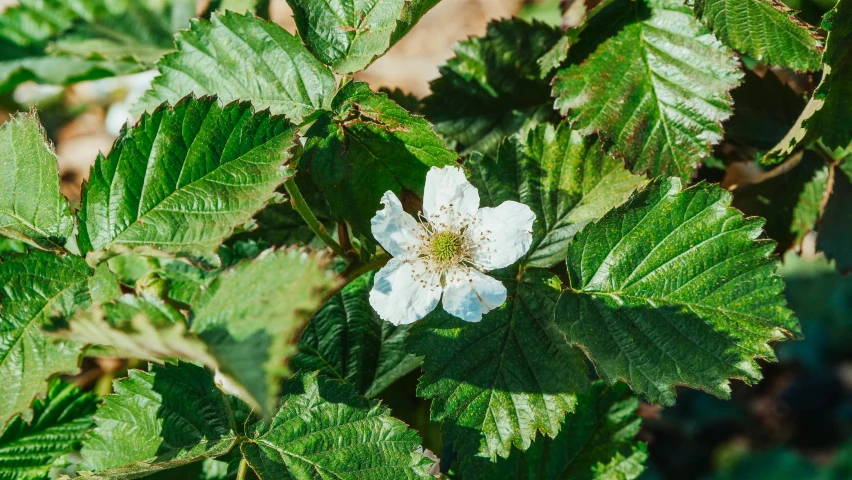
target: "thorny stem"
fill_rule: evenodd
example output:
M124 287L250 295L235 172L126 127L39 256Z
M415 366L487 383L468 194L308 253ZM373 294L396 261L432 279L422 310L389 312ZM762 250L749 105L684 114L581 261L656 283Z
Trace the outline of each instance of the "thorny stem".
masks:
M245 480L247 471L247 461L245 458L241 458L240 461L237 472L236 479L237 480Z
M307 224L310 229L333 251L338 255L346 258L346 253L339 243L334 240L323 225L319 222L302 195L295 182L295 176L292 176L285 181L284 185L290 197L291 206L300 214Z

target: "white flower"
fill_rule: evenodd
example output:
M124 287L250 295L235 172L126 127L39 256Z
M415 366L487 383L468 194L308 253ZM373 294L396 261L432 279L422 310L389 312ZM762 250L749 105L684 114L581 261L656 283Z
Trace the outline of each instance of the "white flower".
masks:
M501 306L506 300L507 290L499 281L482 273L509 266L527 253L532 241L532 226L536 216L528 206L508 200L496 208L479 208L479 195L477 189L467 181L461 169L456 167L433 168L427 174L420 223L403 210L401 203L392 191L385 192L381 201L384 206L371 221L373 235L393 258L376 274L369 302L382 319L398 325L411 323L422 318L436 307L443 293L443 308L449 313L467 321L478 322L484 313Z

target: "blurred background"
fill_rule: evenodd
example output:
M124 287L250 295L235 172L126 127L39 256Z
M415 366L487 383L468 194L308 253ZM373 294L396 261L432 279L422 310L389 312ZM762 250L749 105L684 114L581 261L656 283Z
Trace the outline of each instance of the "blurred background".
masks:
M642 479L796 479L852 479L852 278L841 278L824 259L809 252L806 243L801 256L788 252L781 270L787 281L787 300L800 319L807 339L779 346L779 363L764 365L765 380L751 388L735 382L731 401L723 401L698 391L680 389L676 407L664 409L644 403L639 411L645 419L641 439L649 443L650 467ZM133 75L79 83L66 88L26 83L0 95L0 124L12 113L35 105L59 156L63 193L73 202L79 201L80 185L99 152L107 153L124 122L135 120L127 114L130 106L147 89L154 73L146 72ZM453 55L452 46L460 40L484 34L488 22L495 18L515 16L557 24L561 22L559 0L443 0L419 22L412 32L358 77L376 88L399 89L420 98L429 94L429 81L438 76L438 66ZM417 375L412 373L383 395L391 406L411 413L404 419L422 432L427 446L440 455L442 451L437 426L428 422L428 403L413 396ZM801 17L815 25L835 0L784 0L790 7L801 10ZM291 12L284 0L270 0L269 16L290 31L296 31ZM730 167L722 165L701 174L703 178L732 184ZM737 175L761 174L755 165L736 164ZM0 11L16 2L0 0ZM206 8L207 0L199 0L199 12Z

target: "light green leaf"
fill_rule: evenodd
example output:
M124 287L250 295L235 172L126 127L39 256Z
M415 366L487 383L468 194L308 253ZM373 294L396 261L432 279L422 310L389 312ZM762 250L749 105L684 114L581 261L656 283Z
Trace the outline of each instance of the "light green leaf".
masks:
M187 359L200 362L212 368L216 368L217 364L207 351L206 345L196 337L188 335L186 322L183 314L156 297L148 295L135 296L130 294L125 294L111 303L95 306L86 311L78 313L69 323L67 330L58 331L57 335L65 339L84 344L110 347L116 356L128 358L143 359L161 363L165 360Z
M405 352L403 345L409 325L396 326L381 320L369 303L369 293L373 285L373 273L357 278L326 303L316 314L300 337L298 344L299 352L291 361L292 369L307 371L318 370L333 378L338 378L353 386L359 394L372 398L398 379L421 365L421 359Z
M425 356L418 395L432 400L432 421L441 422L446 441L454 441L454 447L462 456L507 457L512 446L525 451L538 431L551 437L557 434L567 412L575 411L578 395L588 388L587 370L579 352L569 347L552 322L553 309L559 293L559 280L547 271L532 269L525 272L518 282L516 272L504 272L506 278L499 278L508 289L508 301L500 308L485 315L480 323L465 322L440 310L436 310L411 328L407 346L414 353Z
M301 374L287 381L284 385L280 409L270 421L256 423L247 428L248 441L241 444L242 453L256 473L263 479L361 479L366 480L429 479L428 471L432 462L414 450L421 444L416 432L391 416L389 409L374 401L370 401L355 395L351 386L314 374Z
M440 68L441 77L430 83L433 94L423 100L423 112L435 125L436 132L448 141L453 142L463 155L474 151L495 155L499 144L505 137L517 132L524 133L537 123L544 122L553 116L549 79L542 79L537 60L549 52L564 36L559 29L539 22L531 24L519 19L505 19L491 22L484 37L472 37L455 45L454 50L456 55Z
M556 107L571 120L573 127L585 135L598 133L614 157L623 158L633 172L677 176L687 181L702 160L710 155L710 146L723 138L721 122L731 115L732 103L729 92L737 86L742 76L737 60L733 53L710 35L681 0L618 0L605 8L623 12L624 22L609 23L609 29L615 36L605 41L584 62L560 71L553 82Z
M780 161L801 146L805 146L821 138L824 144L832 149L847 147L852 141L852 84L849 80L852 76L852 0L839 0L834 8L825 15L821 27L829 32L823 57L823 75L821 81L801 115L797 123L772 151L767 154L767 161Z
M63 455L79 448L85 434L93 425L92 415L96 407L96 396L81 391L74 385L64 383L56 379L50 385L45 399L36 401L33 406L33 416L31 422L27 423L20 418L15 419L0 435L0 480L39 480L46 478L51 464Z
M334 279L322 268L321 261L317 256L293 249L264 252L255 259L241 262L219 275L193 307L191 330L208 345L208 350L218 363L220 371L236 383L241 397L266 416L274 411L281 378L288 374L286 360L295 353L295 338L309 317L320 306L322 293L333 285Z
M775 275L774 241L758 240L763 222L760 218L746 218L730 206L731 194L718 187L702 183L682 191L679 179L658 179L577 235L569 247L567 262L570 286L561 296L554 312L557 325L572 345L580 345L594 364L599 375L610 384L622 379L650 401L670 406L675 400L675 385L691 386L725 398L730 395L729 377L752 383L762 378L756 359L772 360L776 357L768 342L800 334L799 324L784 304L782 279Z
M426 120L410 114L382 94L373 93L366 83L352 82L343 87L333 101L333 113L327 113L320 117L307 133L308 140L299 167L309 172L315 183L320 189L337 218L349 222L356 234L371 239L370 220L380 207L380 198L388 189L401 197L404 190L421 196L427 170L432 166L454 165L458 155L445 147Z
M276 195L275 190L289 172L284 166L294 141L294 127L281 116L272 116L266 111L255 113L248 102L232 103L222 107L215 97L194 98L189 96L172 107L162 106L151 114L144 115L137 126L124 130L107 157L99 156L91 171L89 182L84 188L79 216L80 222L79 246L83 253L119 245L133 246L152 246L168 252L201 257L212 263L217 248L237 227L244 224Z
M725 44L767 65L787 67L799 71L813 71L821 69L822 42L815 29L797 18L795 12L777 0L696 0L694 7L695 15Z
M497 159L474 154L464 165L472 171L471 181L478 187L483 204L496 205L508 200L518 201L530 207L536 215L531 246L522 264L530 266L548 268L563 260L567 252L568 245L575 234L591 221L597 220L613 207L624 202L632 191L647 182L643 178L626 171L622 163L605 154L597 141L585 139L564 122L557 128L542 124L525 136L512 136L501 145Z
M150 366L149 372L130 370L128 378L115 382L115 394L107 396L95 415L96 428L85 439L82 450L83 460L79 469L93 471L97 478L116 480L140 478L155 472L226 454L236 443L228 401L215 384L212 375L201 367L186 363Z
M74 221L67 202L60 192L57 159L34 112L29 114L21 113L0 127L0 234L30 243L43 248L62 249L74 227Z
M827 257L835 262L836 269L842 274L852 273L852 218L852 211L850 207L852 200L852 156L850 158L832 167L830 184L831 188L817 228L817 248L825 253Z
M3 297L0 307L0 384L4 386L0 399L0 427L19 414L28 423L32 418L31 404L34 399L46 395L48 378L59 373L74 373L78 371L79 344L63 341L56 342L41 329L57 318L68 318L78 309L88 307L89 303L107 301L117 293L119 287L113 276L103 267L94 272L82 258L70 255L58 257L46 252L35 251L25 254L11 254L4 256L0 268L0 287Z
M138 110L151 110L165 100L172 103L189 94L214 94L226 102L237 100L249 101L258 109L269 108L273 114L282 114L297 123L315 111L329 106L336 87L333 73L312 56L301 41L276 24L257 18L251 14L242 15L228 12L222 14L213 13L210 21L203 20L193 21L191 29L180 32L176 37L177 52L164 56L157 64L161 74L153 82L152 90L148 91L137 106Z
M588 393L579 396L579 402L575 413L567 415L560 433L554 439L539 435L526 452L514 449L508 458L494 463L476 457L460 459L464 479L506 479L556 479L589 480L617 479L632 480L642 473L647 455L644 445L636 440L641 424L641 419L636 413L639 401L622 382L608 388L602 381L594 382Z

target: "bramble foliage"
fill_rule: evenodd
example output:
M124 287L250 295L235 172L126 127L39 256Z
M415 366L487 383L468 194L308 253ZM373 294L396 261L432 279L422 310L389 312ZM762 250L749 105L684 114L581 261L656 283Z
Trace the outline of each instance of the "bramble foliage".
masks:
M60 85L156 68L160 74L136 106L140 119L125 126L110 150L95 158L78 206L60 194L56 155L35 110L20 112L0 127L0 235L6 238L0 264L0 478L43 479L54 466L83 478L128 479L194 471L193 478L346 479L448 478L633 479L642 474L649 453L639 434L639 401L675 405L677 387L699 389L727 399L733 379L752 384L762 379L759 362L775 360L772 342L801 337L801 327L786 303L777 255L810 239L841 272L852 272L852 0L839 0L817 29L775 0L605 0L566 27L516 19L494 21L483 36L460 41L424 100L350 80L400 40L438 0L289 0L299 32L291 33L261 16L265 2L216 2L196 20L195 1L65 0L23 0L0 15L0 95L27 81ZM524 203L535 215L529 249L516 263L489 273L507 289L506 302L473 324L437 309L412 326L383 322L369 300L390 257L375 240L372 220L389 190L412 215L422 210L427 171L461 165L475 189L484 212L507 202ZM92 356L130 359L126 375L100 382L97 397L65 382L90 364ZM721 165L756 160L783 164L740 183L713 184L707 172ZM814 91L795 91L763 66L821 74ZM427 422L399 405L411 401L415 394L431 403ZM428 450L441 443L448 461L434 462ZM426 424L440 424L440 443Z

